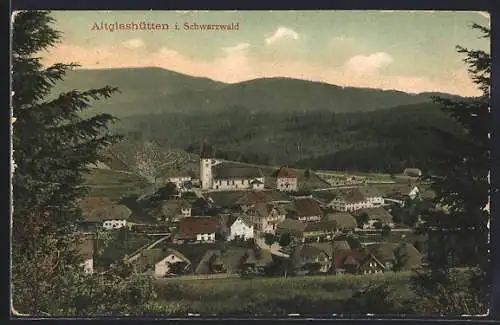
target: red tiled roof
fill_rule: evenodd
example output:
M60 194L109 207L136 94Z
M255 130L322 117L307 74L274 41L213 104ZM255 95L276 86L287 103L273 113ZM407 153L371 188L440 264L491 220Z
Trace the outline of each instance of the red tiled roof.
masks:
M297 199L295 202L295 206L297 211L297 215L300 216L319 216L323 214L323 212L318 202L314 200L309 198L304 198L306 199Z
M190 217L181 219L178 232L178 236L184 238L191 238L196 237L197 234L206 234L215 233L217 229L217 223L218 225L217 219L209 217Z
M366 257L366 254L358 250L354 249L349 249L351 250L341 250L334 253L334 262L336 267L340 267L340 268L346 265L357 265L361 264Z
M279 178L296 178L297 176L295 171L291 169L285 167L281 167L276 173L276 177Z

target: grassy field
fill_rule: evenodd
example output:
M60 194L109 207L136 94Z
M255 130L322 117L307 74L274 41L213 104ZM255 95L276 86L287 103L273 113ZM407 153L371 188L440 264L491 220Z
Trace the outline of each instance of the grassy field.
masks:
M133 193L141 194L146 190L153 186L143 178L131 173L126 173L112 170L98 169L94 169L88 174L84 175L86 185L90 188L90 196L104 196L117 201L124 195L132 194Z
M234 279L198 280L189 281L176 279L158 280L159 299L155 312L173 315L185 315L190 312L202 315L216 315L276 316L297 313L304 315L311 314L320 314L345 313L349 312L349 300L355 292L363 288L368 284L387 284L396 295L405 295L411 298L411 292L406 286L411 275L411 272L400 272L368 275L364 276L342 275L277 278ZM369 313L370 310L357 312Z

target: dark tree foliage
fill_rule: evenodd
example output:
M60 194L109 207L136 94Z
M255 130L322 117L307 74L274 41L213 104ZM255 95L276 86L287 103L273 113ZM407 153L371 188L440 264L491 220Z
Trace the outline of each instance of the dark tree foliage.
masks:
M490 54L480 50L471 50L458 46L458 52L466 56L464 61L474 82L482 92L481 96L460 100L439 98L434 99L462 128L461 134L454 134L438 129L434 129L443 145L432 156L433 169L435 173L433 189L436 193L437 209L423 217L429 237L429 258L431 275L417 277L417 283L421 284L419 288L431 297L440 285L444 288L450 284L449 269L458 266L476 267L480 270L477 285L472 291L486 303L487 295L487 279L485 275L488 261L488 231L487 224L490 214L486 208L490 191L488 172L491 167L490 158L491 145L490 134L492 127L490 108L490 83L491 61ZM482 31L484 37L490 38L490 29L474 24L472 28ZM466 312L457 306L456 312ZM444 310L449 311L451 307L447 306Z
M103 313L117 312L121 303L123 312L133 304L121 290L125 287L114 284L99 276L88 278L83 276L78 264L82 261L77 250L81 237L76 230L76 224L81 218L78 200L88 192L84 185L82 174L88 170L86 166L101 159L99 152L120 138L108 132L108 125L116 119L105 113L82 119L81 114L95 101L109 97L118 89L110 87L80 91L74 90L56 95L50 93L55 83L64 79L66 72L77 66L76 64L57 64L47 67L42 66L40 55L60 41L62 35L51 27L53 20L47 11L25 11L14 14L12 37L12 113L16 120L13 129L12 139L14 151L13 156L16 167L13 174L12 255L12 297L14 310L32 315L74 315L82 312L99 311ZM105 294L109 286L114 287L116 291ZM144 287L137 289L137 295Z

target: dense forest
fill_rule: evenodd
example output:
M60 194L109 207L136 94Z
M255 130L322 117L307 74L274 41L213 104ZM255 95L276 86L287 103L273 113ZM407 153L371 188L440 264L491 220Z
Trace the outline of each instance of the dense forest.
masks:
M201 140L206 138L215 145L217 157L225 159L268 165L285 165L308 168L374 172L400 172L403 168L417 166L424 168L428 165L428 158L431 151L439 149L439 140L430 129L435 128L458 131L458 126L433 103L421 103L368 112L338 113L321 111L315 112L292 112L288 113L256 112L242 106L236 106L212 114L206 113L191 114L185 113L173 113L141 115L123 119L118 127L121 131L136 139L153 139L169 145L173 148L182 148L190 152L198 152Z

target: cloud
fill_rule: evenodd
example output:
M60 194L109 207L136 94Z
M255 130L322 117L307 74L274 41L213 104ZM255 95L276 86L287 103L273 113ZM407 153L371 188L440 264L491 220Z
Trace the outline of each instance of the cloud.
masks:
M265 40L268 45L273 43L281 39L287 38L296 40L299 39L299 34L292 29L285 27L279 27L273 34L265 39Z
M224 51L228 53L233 53L240 52L250 47L250 44L248 43L242 43L229 47L227 47L223 48Z
M364 55L356 55L347 60L343 66L338 67L311 63L307 61L293 60L268 61L247 55L247 42L224 48L219 57L211 60L197 59L165 46L156 51L148 51L145 47L134 49L123 49L122 44L94 47L90 47L67 44L60 44L51 50L49 54L42 53L44 66L60 62L76 61L84 68L96 69L126 67L159 67L197 77L205 77L224 82L233 83L251 79L267 77L282 77L297 78L328 83L343 86L388 89L392 89L414 93L430 91L443 92L468 96L478 95L478 91L471 81L466 69L451 70L439 77L430 77L391 75L383 75L379 69L389 64L394 60L387 53L381 52Z
M135 49L143 47L145 45L142 39L136 38L135 39L131 39L126 41L122 43L123 46L129 49Z
M372 54L364 55L357 55L352 57L345 62L344 68L351 72L360 74L373 73L388 65L393 62L393 58L388 54L384 52L377 52Z

